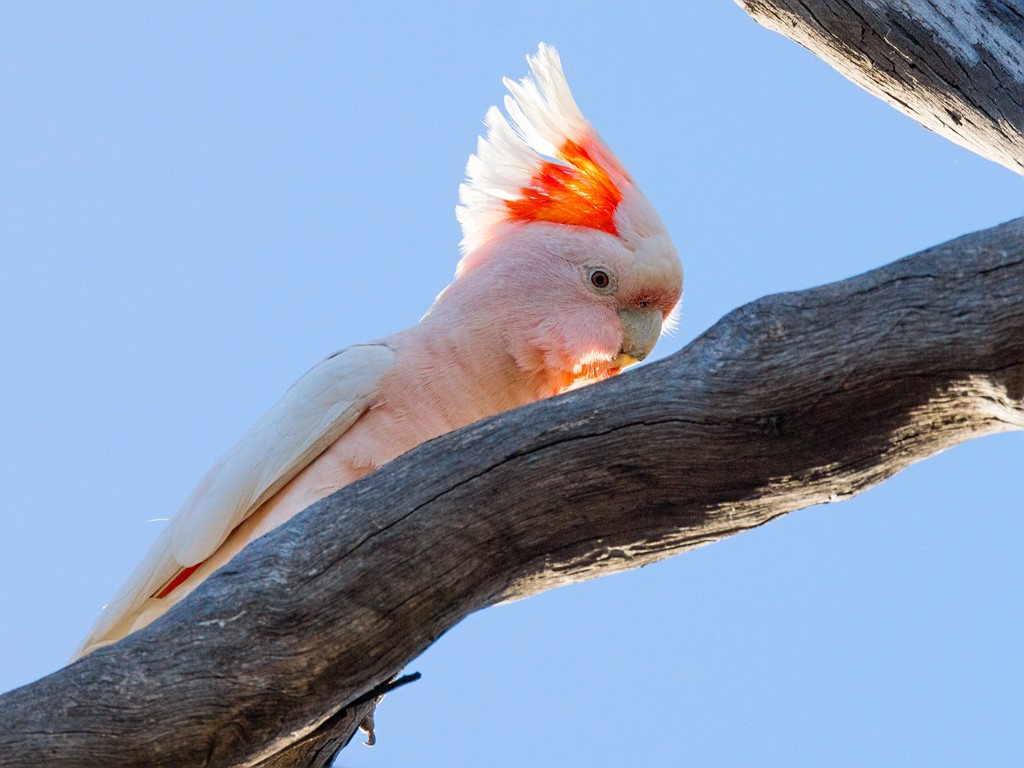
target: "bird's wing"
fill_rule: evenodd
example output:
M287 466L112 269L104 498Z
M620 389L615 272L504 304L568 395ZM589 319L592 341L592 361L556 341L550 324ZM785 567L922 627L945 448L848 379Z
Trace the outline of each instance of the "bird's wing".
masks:
M271 409L211 468L169 526L174 528L172 551L176 561L183 566L190 566L203 561L216 550L233 530L261 504L276 493L345 432L371 404L381 378L394 362L394 352L383 344L349 347L327 358L301 377Z
M197 565L214 553L232 531L348 430L373 403L382 377L394 365L395 353L383 343L348 347L323 360L299 379L205 475L178 513L174 516L141 563L105 609L81 647L86 650L97 644L118 624L184 568Z

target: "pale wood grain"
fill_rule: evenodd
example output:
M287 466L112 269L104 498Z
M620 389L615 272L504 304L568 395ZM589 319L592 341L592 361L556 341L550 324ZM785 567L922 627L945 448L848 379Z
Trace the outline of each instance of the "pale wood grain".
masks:
M977 0L736 0L757 22L796 41L858 85L935 132L1018 173L1024 173L1024 11L1019 3Z

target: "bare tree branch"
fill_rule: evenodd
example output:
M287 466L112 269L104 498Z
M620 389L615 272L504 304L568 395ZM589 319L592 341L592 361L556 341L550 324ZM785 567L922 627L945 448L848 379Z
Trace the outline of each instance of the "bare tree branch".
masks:
M1019 4L983 0L735 0L758 22L797 41L858 85L892 105L926 127L980 155L1024 174L1024 14Z
M792 510L853 496L921 458L985 433L1024 428L1024 218L957 240L838 284L763 299L736 310L678 355L615 381L496 417L423 446L322 502L246 549L174 610L146 629L46 678L0 697L0 766L324 766L346 744L404 665L471 611L567 583L642 565L768 522ZM738 0L754 17L805 45L857 83L953 141L1020 173L1024 170L1024 17L1009 4L977 0L802 2Z
M680 353L615 380L498 416L426 444L323 501L247 548L174 610L147 628L27 687L0 696L0 766L325 765L353 732L382 686L449 628L474 610L571 582L637 567L768 522L792 510L850 497L926 456L973 437L1024 426L1024 218L956 240L838 284L763 298L731 313Z

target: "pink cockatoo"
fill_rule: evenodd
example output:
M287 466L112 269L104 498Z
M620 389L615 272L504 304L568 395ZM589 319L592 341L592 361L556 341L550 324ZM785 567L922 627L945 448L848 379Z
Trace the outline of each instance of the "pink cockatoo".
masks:
M495 106L486 115L486 134L469 160L457 213L464 235L454 281L439 296L419 324L375 342L342 349L311 369L206 474L87 636L76 656L117 640L157 619L245 546L315 502L423 442L493 414L610 377L649 354L682 295L682 270L679 257L657 213L579 110L571 94L555 49L542 44L536 55L527 58L532 73L518 83L505 79L507 119Z

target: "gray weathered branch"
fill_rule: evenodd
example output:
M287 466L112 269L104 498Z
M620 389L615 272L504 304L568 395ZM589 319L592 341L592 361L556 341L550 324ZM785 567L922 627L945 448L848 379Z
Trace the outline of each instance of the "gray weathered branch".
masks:
M311 508L247 549L154 625L35 683L0 697L0 766L325 765L372 706L372 693L465 615L497 602L640 565L758 526L790 511L852 496L926 456L978 435L1024 427L1024 218L956 240L840 283L761 299L731 313L679 354L612 381L498 416L429 443Z
M979 0L735 0L760 23L793 39L830 64L847 78L934 131L980 155L1024 174L1024 11L1018 3Z
M573 581L635 567L744 530L796 509L853 495L924 457L976 435L1024 427L1024 223L1023 219L958 240L836 285L763 299L733 312L679 355L612 382L491 419L423 446L314 507L244 551L175 610L142 632L31 685L0 697L0 766L323 766L349 740L389 679L447 629L473 610ZM738 0L758 21L797 40L854 81L928 127L986 157L1024 174L1024 18L1016 5L985 0L860 0L856 2Z

